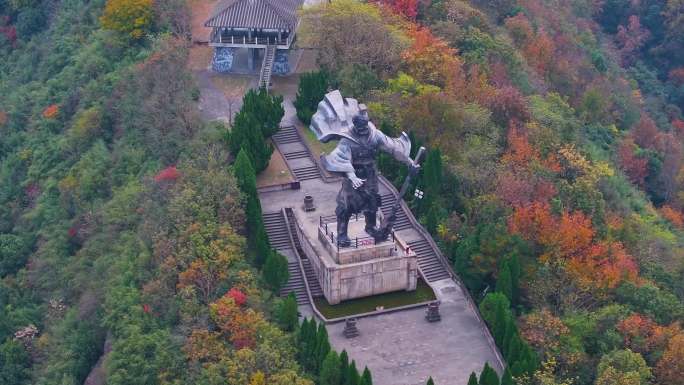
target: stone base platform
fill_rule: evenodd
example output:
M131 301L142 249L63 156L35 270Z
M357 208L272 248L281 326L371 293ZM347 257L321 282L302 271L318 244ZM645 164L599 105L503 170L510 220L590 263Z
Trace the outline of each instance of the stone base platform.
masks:
M386 241L378 243L364 231L365 223L363 217L350 220L348 233L353 243L348 247L337 247L337 238L336 223L320 223L317 240L306 239L317 251L307 256L311 261L326 299L329 303L334 305L346 300L370 296L400 290L410 291L416 289L418 272L416 255L400 237L393 235Z

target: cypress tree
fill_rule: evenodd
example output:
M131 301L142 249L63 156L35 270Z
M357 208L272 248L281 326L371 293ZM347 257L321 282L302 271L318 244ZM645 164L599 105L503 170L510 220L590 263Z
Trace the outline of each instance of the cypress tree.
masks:
M497 317L496 318L497 312L501 309L506 309L507 313L510 306L510 303L507 298L503 294L494 292L489 292L485 297L478 307L484 319L487 323L492 331L492 333L496 325Z
M319 380L320 385L341 385L340 381L341 377L340 368L340 359L338 355L335 350L330 350L323 361L321 365Z
M521 349L521 342L520 338L517 334L512 337L508 348L504 354L504 356L509 363L516 363L520 359ZM516 372L512 373L517 376Z
M499 379L497 374L486 362L482 372L480 375L479 385L500 385Z
M508 261L509 267L511 274L511 281L513 297L513 302L516 302L519 294L519 283L521 272L521 268L518 255L515 251L511 255Z
M293 331L296 329L298 322L298 314L297 307L296 298L293 292L290 292L288 296L281 302L278 314L279 321L283 327L284 331Z
M272 136L278 129L284 113L282 105L283 100L282 96L275 96L271 95L263 89L257 90L249 90L243 98L243 104L240 111L253 116L259 124L262 134L266 138Z
M261 268L266 262L272 254L275 254L275 252L271 247L264 226L260 226L259 224L254 224L256 227L251 238L251 242L254 252L254 262L257 267Z
M475 372L472 372L469 378L467 385L478 385L478 381L477 376Z
M427 381L426 385L435 385L433 380L432 377L429 377L428 381Z
M360 384L363 385L372 385L373 383L371 374L368 368L369 367L365 367L362 375Z
M311 317L311 319L307 326L307 330L305 334L305 344L303 353L303 357L302 361L305 367L310 371L315 372L315 366L317 346L317 327L315 319Z
M503 375L501 379L501 385L515 385L511 372L507 366L506 368Z
M506 324L509 317L508 310L505 306L504 302L498 302L496 306L495 313L495 320L492 326L492 333L495 340L497 346L502 347L505 331Z
M496 291L505 295L509 301L513 302L513 292L512 277L510 268L508 260L504 260L500 267L498 279L496 283Z
M229 138L229 147L232 153L238 153L242 147L246 150L254 167L256 174L264 169L268 164L273 148L265 141L260 124L255 116L244 111L240 111L236 116Z
M536 354L532 348L525 341L521 341L520 358L522 368L524 373L531 374L537 369L538 365L538 358Z
M279 253L272 251L269 254L263 268L263 274L266 281L273 289L275 292L279 292L281 288L287 281L289 277L287 259Z
M513 319L513 317L509 317L506 322L504 338L503 343L501 347L501 351L504 355L507 361L511 359L508 356L508 352L511 346L512 341L514 338L518 338L517 328Z
M311 124L311 119L317 108L318 104L323 98L327 92L329 82L328 75L323 71L301 74L298 92L294 104L297 111L297 117L306 125Z
M349 385L350 374L349 373L349 359L346 350L343 350L340 354L340 384L343 385Z
M316 372L320 371L321 365L331 348L329 341L328 334L324 324L320 323L318 327L316 340L315 359L314 363L315 371Z
M348 385L360 385L361 381L361 377L357 368L354 360L353 359L350 365L349 364L348 373Z

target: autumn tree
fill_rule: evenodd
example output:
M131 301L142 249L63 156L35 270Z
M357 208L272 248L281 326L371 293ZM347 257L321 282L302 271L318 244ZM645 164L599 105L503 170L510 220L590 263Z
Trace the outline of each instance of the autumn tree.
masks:
M101 23L104 28L116 31L129 36L134 39L140 39L151 30L154 22L154 17L153 0L108 0L105 7L104 12L100 19Z
M393 18L383 13L376 3L367 3L350 0L341 0L330 2L323 2L313 6L305 8L302 13L300 36L300 42L305 46L318 48L319 62L326 69L334 73L347 66L357 64L367 67L381 77L395 72L401 63L401 54L408 45L408 40L401 30L392 25Z
M652 375L650 369L641 355L629 350L616 350L602 357L597 368L597 374L596 385L649 385Z
M402 57L408 74L412 76L417 80L423 83L438 86L442 88L449 86L453 88L459 85L459 82L463 76L461 66L463 65L456 55L456 51L452 48L443 40L433 35L429 29L416 27L410 31L413 42L412 46L402 53Z
M627 26L619 25L617 33L615 37L616 42L622 57L622 64L626 66L633 64L636 59L635 54L646 42L650 37L650 32L641 25L639 17L636 15L630 15Z
M684 333L680 333L672 338L669 342L667 348L663 354L656 367L656 375L661 384L676 384L680 385L684 383L684 379L681 374L684 373Z

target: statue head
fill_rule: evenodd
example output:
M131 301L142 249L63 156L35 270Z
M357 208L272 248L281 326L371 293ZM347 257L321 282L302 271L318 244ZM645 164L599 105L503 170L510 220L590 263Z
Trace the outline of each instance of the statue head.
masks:
M362 136L368 135L370 131L369 124L368 126L369 120L368 115L361 112L353 116L352 120L353 126L353 130L354 134Z

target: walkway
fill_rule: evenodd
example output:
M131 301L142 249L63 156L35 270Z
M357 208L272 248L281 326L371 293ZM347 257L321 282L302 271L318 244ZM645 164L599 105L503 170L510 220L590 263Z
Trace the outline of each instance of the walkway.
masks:
M414 309L364 318L358 321L360 336L350 340L342 336L343 323L328 325L331 342L336 350L346 349L351 357L362 367L366 365L372 370L375 385L412 385L424 384L430 375L439 384L465 385L471 371L479 372L487 361L499 371L503 370L490 336L467 294L457 280L451 278L453 273L433 241L416 221L404 203L398 216L397 231L400 236L412 245L418 254L420 271L442 302L441 308L442 322L428 323L424 317L425 309ZM263 213L277 213L284 207L290 207L303 226L316 226L320 215L333 215L340 185L338 180L327 183L302 136L293 125L296 121L292 104L292 96L285 95L285 116L282 123L287 127L273 137L292 170L308 170L299 177L301 189L268 192L260 194ZM379 185L383 200L383 212L388 212L398 192L388 183L384 182ZM303 198L308 195L313 197L317 210L311 214L303 210ZM309 304L302 304L299 300L302 315L313 315ZM302 279L299 273L295 279ZM299 285L291 284L293 289Z

